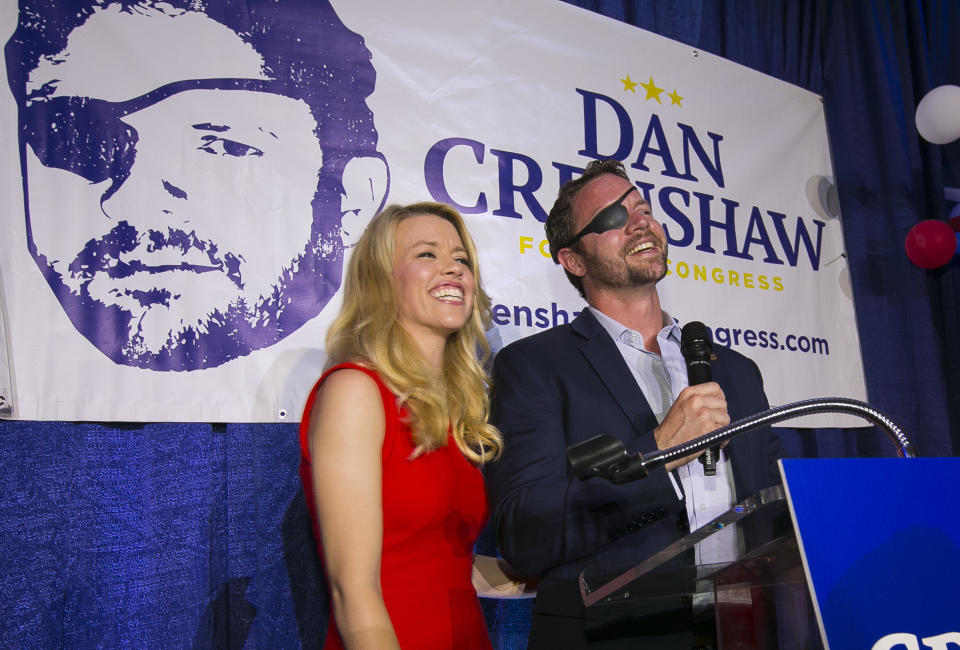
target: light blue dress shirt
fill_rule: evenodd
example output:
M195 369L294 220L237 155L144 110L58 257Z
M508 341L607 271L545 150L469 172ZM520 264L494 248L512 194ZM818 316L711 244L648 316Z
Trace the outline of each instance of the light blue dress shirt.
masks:
M643 336L592 307L588 307L614 341L658 421L662 421L679 394L688 384L686 365L680 352L681 330L677 322L666 313L662 311L664 326L657 335L660 351L660 355L645 349ZM725 453L721 451L717 464L716 476L704 476L702 463L695 461L685 464L677 469L682 488L673 480L678 499L684 499L691 530L695 530L730 509L734 502L734 489L730 464ZM696 546L698 564L711 564L736 559L737 538L732 528L713 535Z

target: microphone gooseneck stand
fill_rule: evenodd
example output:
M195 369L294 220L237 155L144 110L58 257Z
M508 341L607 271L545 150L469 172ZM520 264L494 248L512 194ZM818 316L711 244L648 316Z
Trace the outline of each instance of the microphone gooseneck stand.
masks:
M883 429L898 449L898 456L905 458L916 458L913 445L902 431L890 418L866 403L846 398L814 398L771 408L760 413L744 418L680 445L646 454L631 455L627 453L622 441L610 435L600 435L567 448L567 455L576 476L582 480L598 476L617 484L645 478L650 471L707 448L718 446L724 442L743 433L797 417L821 413L843 413L858 416Z

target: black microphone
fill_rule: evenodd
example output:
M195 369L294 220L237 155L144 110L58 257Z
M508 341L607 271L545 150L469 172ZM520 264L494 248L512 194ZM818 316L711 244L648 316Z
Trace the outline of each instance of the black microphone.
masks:
M688 377L688 384L692 386L712 381L711 361L712 357L712 343L708 329L702 322L692 321L683 326L681 334L681 351L687 367ZM720 451L720 447L706 448L699 459L704 468L704 474L708 476L716 476L716 464Z

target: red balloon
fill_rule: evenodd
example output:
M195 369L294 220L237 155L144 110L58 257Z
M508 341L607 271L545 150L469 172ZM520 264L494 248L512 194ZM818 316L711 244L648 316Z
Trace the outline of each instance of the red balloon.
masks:
M957 246L957 240L953 230L946 222L934 219L919 222L909 230L905 240L906 253L911 262L917 266L926 269L935 269L948 263L955 253Z
M960 232L960 215L956 216L953 216L948 219L948 223L954 232Z

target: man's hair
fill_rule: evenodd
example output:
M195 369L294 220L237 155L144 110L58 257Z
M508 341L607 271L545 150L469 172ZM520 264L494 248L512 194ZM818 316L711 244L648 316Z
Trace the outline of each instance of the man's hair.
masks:
M475 245L459 213L445 204L424 202L404 206L391 205L374 217L356 245L346 269L343 306L327 333L328 367L347 361L360 361L374 368L409 411L417 454L444 446L451 431L460 450L473 462L480 463L497 457L502 447L501 435L488 421L488 398L489 379L482 365L491 353L484 332L490 322L490 299L482 288ZM477 287L471 314L465 325L447 338L443 355L442 375L439 383L429 371L419 350L398 321L399 303L392 276L396 250L396 229L401 220L420 215L433 215L452 223L462 241Z
M604 174L612 174L630 180L623 165L618 159L592 160L586 167L582 175L565 183L562 187L545 223L545 231L553 261L558 264L558 253L563 243L569 241L575 234L576 217L573 213L573 204L576 196L581 189L592 180ZM565 270L566 276L582 297L586 298L581 279ZM575 242L570 248L577 250L581 242Z

